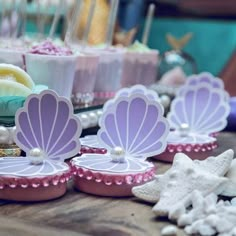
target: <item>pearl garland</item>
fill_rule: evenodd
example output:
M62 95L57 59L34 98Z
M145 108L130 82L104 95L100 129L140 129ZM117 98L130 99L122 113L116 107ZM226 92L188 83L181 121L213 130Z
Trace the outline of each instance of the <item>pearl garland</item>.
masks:
M90 128L94 127L98 125L99 118L101 117L102 113L102 109L97 109L99 110L88 111L90 112L84 112L80 114L78 114L78 116L81 122L82 126L83 129Z
M14 142L14 137L15 127L8 127L0 126L0 144L13 144Z

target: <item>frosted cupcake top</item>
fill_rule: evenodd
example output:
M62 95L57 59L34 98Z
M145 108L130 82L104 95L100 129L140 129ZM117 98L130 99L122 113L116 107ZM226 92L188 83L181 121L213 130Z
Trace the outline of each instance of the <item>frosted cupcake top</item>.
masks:
M128 47L128 51L131 52L139 52L141 53L146 52L150 52L151 50L150 48L136 40L132 45Z
M57 45L48 40L45 41L37 45L33 46L29 52L29 53L43 55L60 56L69 56L73 54L73 53L70 48Z

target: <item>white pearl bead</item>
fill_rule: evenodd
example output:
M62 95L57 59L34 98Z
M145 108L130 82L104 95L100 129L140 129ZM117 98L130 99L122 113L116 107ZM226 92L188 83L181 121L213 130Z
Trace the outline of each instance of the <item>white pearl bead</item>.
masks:
M97 113L98 117L100 118L101 117L103 113L102 110L98 110Z
M184 123L180 125L179 130L181 136L184 137L188 136L190 129L189 125L185 123Z
M30 150L29 153L30 156L39 157L43 155L43 151L39 148L34 148Z
M9 128L9 132L10 136L8 142L8 144L13 144L14 142L14 137L16 129L16 126Z
M170 97L166 95L163 95L160 97L161 103L162 104L164 108L168 108L170 104Z
M89 128L90 123L89 118L87 114L81 114L79 117L81 121L83 129L84 128Z
M114 162L124 163L125 161L125 152L123 148L122 147L118 147L118 146L114 148L113 148L110 153L113 163Z
M91 112L89 114L89 118L91 127L92 127L96 126L98 122L98 118L96 114L97 113Z
M10 137L10 134L7 128L2 126L0 126L0 144L8 144L8 141Z
M30 161L31 164L37 165L43 163L44 158L45 160L44 152L39 148L34 148L30 150L27 156Z

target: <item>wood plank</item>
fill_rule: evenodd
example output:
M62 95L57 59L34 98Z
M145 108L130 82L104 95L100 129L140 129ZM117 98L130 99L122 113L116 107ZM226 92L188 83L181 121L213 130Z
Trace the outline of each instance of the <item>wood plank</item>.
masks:
M171 223L165 218L157 219L151 209L153 204L149 204L139 201L134 197L126 198L118 198L98 197L78 192L73 189L72 183L70 183L68 187L68 191L66 195L59 199L53 201L34 203L18 203L2 202L0 216L14 218L23 220L30 222L34 225L57 228L59 234L63 230L68 230L72 236L74 232L91 235L100 235L104 236L109 235L122 236L135 235L159 236L162 228ZM218 138L220 146L214 153L218 154L232 147L236 151L236 133L221 133ZM155 160L155 165L158 165L157 173L164 173L170 166L170 164L162 163ZM179 235L185 235L181 230ZM52 234L44 234L48 236Z
M30 222L20 221L22 220L17 219L13 219L2 217L0 217L0 226L1 224L0 231L0 235L9 236L36 236L44 236L48 235L53 236L58 236L58 231L56 228L52 228L38 225L35 225ZM60 235L80 236L86 235L84 234L77 233L70 231L64 230L60 230Z

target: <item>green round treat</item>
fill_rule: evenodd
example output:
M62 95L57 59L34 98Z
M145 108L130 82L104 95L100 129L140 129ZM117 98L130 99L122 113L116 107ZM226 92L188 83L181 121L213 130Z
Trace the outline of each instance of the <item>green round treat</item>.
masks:
M0 125L9 125L14 124L15 114L18 109L23 106L25 101L25 97L13 96L0 96Z
M137 40L132 44L132 45L128 47L128 51L131 52L133 52L146 53L151 51L151 49L145 45L141 43Z

